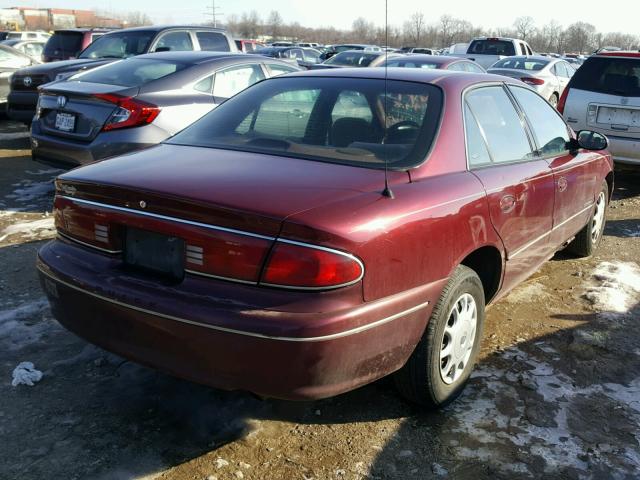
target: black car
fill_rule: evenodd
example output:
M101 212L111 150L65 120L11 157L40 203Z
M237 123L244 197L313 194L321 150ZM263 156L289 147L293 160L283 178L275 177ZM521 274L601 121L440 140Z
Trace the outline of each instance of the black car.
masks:
M12 76L11 89L8 98L7 113L9 118L30 124L35 113L38 97L38 87L49 82L66 79L77 72L94 68L116 60L147 53L166 51L185 51L198 50L232 52L238 52L233 40L224 30L202 26L148 26L120 30L107 33L98 38L79 54L77 59L49 63L21 69Z
M259 48L254 51L255 54L276 58L294 63L303 68L309 69L313 66L321 62L321 52L312 48L294 46L288 47L275 47L271 47Z

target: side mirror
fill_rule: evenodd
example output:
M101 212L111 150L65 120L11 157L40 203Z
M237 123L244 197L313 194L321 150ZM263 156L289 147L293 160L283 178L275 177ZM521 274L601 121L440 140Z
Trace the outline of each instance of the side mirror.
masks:
M606 136L597 132L588 130L582 130L577 133L577 143L579 147L587 150L591 150L596 151L607 149L609 142Z

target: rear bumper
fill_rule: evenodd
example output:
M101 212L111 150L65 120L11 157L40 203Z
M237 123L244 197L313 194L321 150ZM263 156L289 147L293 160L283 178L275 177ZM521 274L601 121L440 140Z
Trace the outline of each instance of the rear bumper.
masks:
M406 361L424 332L435 299L440 293L446 279L374 302L362 303L361 285L323 293L293 292L242 285L189 275L179 285L169 286L124 272L119 257L100 254L63 240L54 240L39 251L38 264L42 285L48 296L54 316L67 328L87 340L117 354L185 379L227 390L247 390L263 396L295 400L303 400L329 397L371 382L400 368Z
M635 165L640 165L640 138L632 139L607 135L610 143L608 149L611 153L615 163Z
M139 150L153 146L163 141L169 137L168 133L154 125L145 126L99 133L93 141L86 143L55 136L43 132L39 119L32 122L31 131L32 156L36 161L70 167L84 165L99 160Z
M7 114L10 119L30 124L35 114L38 97L38 91L11 91L7 98Z

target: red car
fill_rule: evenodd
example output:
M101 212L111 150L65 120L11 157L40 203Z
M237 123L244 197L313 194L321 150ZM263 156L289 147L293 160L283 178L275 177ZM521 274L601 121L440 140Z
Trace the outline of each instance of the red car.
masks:
M603 135L587 131L574 134L547 101L517 80L499 76L406 69L389 70L386 83L384 69L343 69L293 74L263 81L234 97L168 141L145 151L99 162L63 174L56 180L55 217L59 237L41 248L37 265L55 317L72 332L110 351L183 378L221 388L248 390L269 398L312 399L340 394L394 372L400 391L409 399L430 406L440 406L457 397L469 376L479 348L486 303L496 301L567 244L578 255L590 255L600 241L613 182L612 164Z

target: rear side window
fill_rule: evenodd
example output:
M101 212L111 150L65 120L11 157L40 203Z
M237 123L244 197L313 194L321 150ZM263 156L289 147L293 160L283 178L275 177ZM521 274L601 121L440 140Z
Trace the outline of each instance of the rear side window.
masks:
M226 36L220 33L214 32L200 31L196 32L196 36L200 45L200 49L206 51L222 51L226 52L230 51L229 41L228 43Z
M465 125L467 152L469 164L470 167L474 167L483 166L491 163L491 159L485 141L475 118L468 105L465 103Z
M184 31L177 31L165 34L160 38L155 47L155 51L193 51L193 45L189 33Z
M580 69L577 70L572 79L571 86L573 88L595 92L630 97L640 97L640 58L596 57L590 57L585 62Z
M251 85L265 78L262 69L256 65L244 65L227 69L216 73L214 83L213 93L214 97L225 98L230 98Z
M516 54L513 42L501 40L474 40L470 45L468 51L469 54L479 54L494 55L513 56Z
M271 64L271 63L267 65L269 69L271 72L272 76L276 76L284 74L294 72L299 70L295 68L296 67L277 64Z
M509 86L529 121L529 124L535 136L537 145L540 151L539 155L544 156L559 155L568 151L567 145L570 139L567 127L554 108L538 95L528 89L520 87Z
M57 56L65 56L74 55L82 50L82 46L83 34L79 32L62 32L58 33L54 33L47 42L44 49L44 54L50 56L56 55Z
M486 138L491 155L495 163L501 163L519 161L532 158L533 153L521 120L512 102L502 87L484 87L473 90L466 95L466 104L477 121Z
M105 84L123 86L127 87L140 86L172 74L185 68L186 64L162 60L140 59L133 58L113 63L72 77L74 81Z

